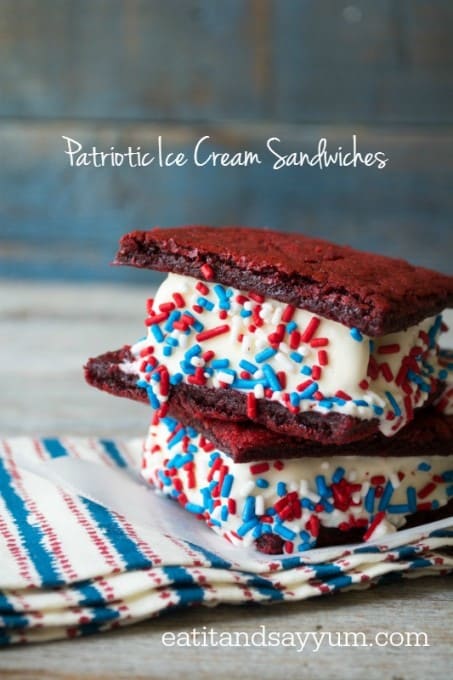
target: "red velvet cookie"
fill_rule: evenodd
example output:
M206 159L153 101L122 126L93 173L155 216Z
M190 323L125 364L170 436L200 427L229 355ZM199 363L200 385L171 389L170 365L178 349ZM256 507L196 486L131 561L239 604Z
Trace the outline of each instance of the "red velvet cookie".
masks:
M135 231L123 236L114 263L186 275L216 282L276 299L357 329L372 337L398 331L413 325L453 304L453 278L420 267L416 267L403 260L363 252L297 233L284 233L267 230L238 227L219 227L192 226L178 229L157 228L147 231Z

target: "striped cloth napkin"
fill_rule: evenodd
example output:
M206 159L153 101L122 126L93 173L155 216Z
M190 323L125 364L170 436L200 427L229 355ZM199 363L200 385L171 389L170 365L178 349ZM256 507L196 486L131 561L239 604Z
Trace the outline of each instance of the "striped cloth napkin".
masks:
M35 439L20 437L0 440L0 644L36 642L84 635L110 629L156 616L164 610L199 604L210 606L222 603L236 604L293 601L353 588L366 588L373 584L427 574L444 574L452 571L453 519L444 520L386 537L386 542L319 549L284 557L261 555L252 549L232 546L170 500L159 496L142 483L139 474L141 442L137 440L126 442L83 438Z

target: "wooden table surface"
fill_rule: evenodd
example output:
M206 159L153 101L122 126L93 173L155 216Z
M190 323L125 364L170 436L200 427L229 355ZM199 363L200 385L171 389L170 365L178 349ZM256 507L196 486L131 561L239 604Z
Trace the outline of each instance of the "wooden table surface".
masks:
M445 678L451 669L452 653L451 618L452 614L451 579L431 577L298 603L263 606L199 608L179 612L124 629L87 638L5 650L0 655L0 677L31 680L45 678L59 680L81 678L166 678L170 677L227 678L234 676L277 680L281 678L391 678L395 680L414 678ZM0 282L0 431L3 435L30 434L139 435L146 428L147 414L142 405L109 397L85 385L80 369L87 357L135 340L141 333L145 297L153 292L145 288L127 287ZM318 652L282 647L181 647L165 648L160 637L166 631L190 631L193 627L227 631L257 632L265 624L267 633L274 631L331 633L335 643L337 632L364 632L370 642L379 631L393 632L422 631L428 635L429 647L378 647L330 646L326 641Z

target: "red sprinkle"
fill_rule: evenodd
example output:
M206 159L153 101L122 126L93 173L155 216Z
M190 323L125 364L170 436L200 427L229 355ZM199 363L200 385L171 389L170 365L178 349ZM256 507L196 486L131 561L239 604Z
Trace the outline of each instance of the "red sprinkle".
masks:
M295 350L299 347L300 343L301 333L297 330L295 330L290 333L289 340L289 344L290 348Z
M251 292L250 291L249 296L250 298L255 301L259 303L263 303L265 298L261 295L257 293Z
M174 308L175 310L175 304L172 302L166 302L168 303L163 303L159 305L159 310L162 312L168 312L173 310Z
M241 294L238 294L235 299L236 301L237 302L242 305L246 302L248 301L248 297L245 296Z
M318 353L318 361L320 365L320 366L324 366L328 365L328 356L326 351L324 350L320 350Z
M374 475L376 476L372 476L370 480L371 484L376 485L381 485L385 483L385 477L382 475Z
M145 324L146 326L150 326L164 321L167 320L169 315L168 312L162 312L161 314L157 314L154 316L149 317L145 320Z
M263 463L259 463L251 465L250 466L250 472L253 474L260 474L266 472L270 469L269 463L265 462L261 462Z
M380 370L384 378L387 382L391 382L392 381L394 377L390 367L388 363L386 362L381 364L380 365Z
M312 515L308 521L307 521L305 526L306 528L313 537L317 537L319 533L320 523L319 519L316 515Z
M220 310L219 314L219 318L222 320L226 319L227 317L227 311L225 310Z
M306 389L307 387L313 383L313 379L309 379L299 384L296 388L297 391L302 391Z
M202 357L205 362L208 362L214 358L215 354L215 352L211 350L207 350L209 351L205 351L202 355Z
M417 496L422 499L426 498L431 492L435 490L436 486L435 482L430 482L418 492Z
M153 312L153 305L154 301L153 298L149 298L146 302L146 310L148 314L152 314Z
M359 383L359 387L364 390L367 390L369 386L369 384L367 380L363 380Z
M205 330L197 334L196 335L196 341L201 342L207 340L230 331L230 325L226 324L214 328Z
M346 400L346 401L351 400L351 396L347 393L342 390L338 390L337 392L336 390L335 396L338 398Z
M322 371L320 367L321 366L314 365L312 368L312 373L311 375L313 380L318 380L321 376Z
M378 354L391 354L396 353L400 351L400 345L397 343L392 343L394 344L383 345L378 348Z
M284 542L284 551L287 553L292 553L293 551L294 545L292 541L287 540L287 541Z
M215 273L213 269L209 264L206 263L201 266L200 271L205 278L205 279L209 281L214 279Z
M277 373L277 377L281 386L281 388L283 391L286 387L287 377L285 372L283 371L278 371Z
M204 295L208 294L209 293L209 289L203 282L199 281L198 281L195 287L196 287L197 290Z
M197 304L193 304L195 305L192 305L192 309L197 313L200 314L204 311L203 307Z
M328 338L315 338L310 342L310 346L313 348L326 347L329 343L329 342Z
M236 512L236 502L233 498L229 498L227 502L228 512L231 514L235 514Z
M289 322L292 318L294 314L295 310L295 307L291 305L287 305L284 310L281 318L284 323Z
M367 540L372 534L374 530L385 518L385 513L386 512L382 511L377 513L372 522L369 526L363 537L363 540Z
M185 305L185 301L181 294L176 292L172 296L178 308L183 308Z
M283 461L279 460L276 460L275 462L274 460L273 467L276 469L280 471L284 468L284 464Z
M256 398L253 392L249 392L247 395L247 417L253 420L255 419L257 414L256 405Z
M305 343L310 342L313 336L318 328L320 324L320 319L317 317L312 317L306 328L301 336L301 341Z

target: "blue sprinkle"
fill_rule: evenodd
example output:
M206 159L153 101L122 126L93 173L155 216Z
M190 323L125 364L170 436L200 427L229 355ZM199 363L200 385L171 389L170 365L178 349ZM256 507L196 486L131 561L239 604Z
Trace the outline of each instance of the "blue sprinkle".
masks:
M300 370L301 374L309 376L312 374L312 368L308 367L309 366L305 366Z
M161 377L160 373L155 373L151 376L151 380L158 383L161 381Z
M269 486L269 482L265 479L263 478L259 478L255 480L256 487L257 486L261 488L266 488Z
M370 487L366 495L364 503L366 511L370 514L374 514L375 489L374 487Z
M286 329L286 330L288 334L295 330L297 327L297 326L296 322L292 321L291 321L287 324Z
M242 310L241 308L240 315L243 319L244 318L250 317L252 314L252 312L243 308Z
M167 345L163 349L163 355L166 356L171 356L172 352L173 351L171 347Z
M369 342L370 354L374 353L375 349L375 343L374 341L370 339Z
M269 516L273 516L276 515L276 512L275 508L271 507L265 511L265 514Z
M360 331L356 328L352 328L350 331L350 334L353 339L358 342L362 342L363 338L363 337Z
M194 375L195 371L195 367L187 361L180 361L180 366L184 374Z
M367 407L369 403L362 399L357 399L359 400L353 400L353 403L358 406L362 406Z
M148 385L147 393L152 408L156 409L160 407L160 402L156 395L154 393L151 386Z
M290 401L291 405L295 407L299 406L300 401L300 397L298 393L296 392L292 392L290 395Z
M274 525L274 532L278 534L287 540L292 540L296 537L297 533L293 531L281 524L279 525Z
M162 470L158 470L158 475L164 485L168 486L172 484L172 480L167 476L166 476Z
M277 484L277 489L276 487L277 495L281 497L286 495L287 489L286 485L284 482L280 481Z
M416 512L417 501L415 488L413 487L408 487L407 492L407 494L408 506L411 513Z
M303 498L300 502L301 507L313 510L315 509L315 505L314 504L311 500L307 498Z
M252 374L256 372L259 368L252 363L244 359L242 359L239 363L239 367L248 372Z
M389 480L384 488L384 492L379 500L378 511L382 511L386 510L394 490L392 484Z
M304 357L300 353L296 351L292 351L289 355L291 359L297 363L301 363L302 362Z
M177 339L170 336L167 336L165 340L165 343L170 346L175 347L179 346L179 342Z
M323 399L318 401L318 405L322 407L327 409L331 409L333 405L333 403L331 400Z
M230 474L227 474L224 478L221 491L221 496L224 497L228 497L230 493L232 485L234 480L234 476Z
M210 523L215 526L219 527L223 526L222 525L220 521L215 519L211 517L210 519Z
M157 324L155 324L150 327L153 335L156 341L160 343L164 341L164 336L160 328Z
M221 509L221 514L220 512L221 518L221 520L225 522L227 519L229 514L228 509L226 505L224 505Z
M449 485L446 489L447 498L448 497L453 496L453 485Z
M183 375L179 372L172 375L171 376L169 381L171 385L176 385L180 383L183 379Z
M255 510L255 497L250 495L246 498L242 514L242 519L245 523L256 517Z
M136 386L140 388L147 389L149 386L148 382L146 380L140 379L136 382Z
M211 312L214 307L214 304L210 301L207 299L203 297L198 297L196 301L198 305Z
M162 421L170 432L174 432L173 431L176 427L178 425L178 421L175 419L168 416L161 419Z
M315 479L317 490L319 494L321 497L330 495L330 492L326 484L325 476L321 475L317 475Z
M317 391L318 391L318 383L315 382L310 385L302 392L300 394L300 398L303 399L307 399L311 398L313 394Z
M185 505L185 509L186 509L191 512L198 514L200 514L204 512L204 508L200 505L190 502L189 502ZM212 519L212 517L210 521L214 521Z
M431 465L430 464L426 462L423 462L418 465L418 470L423 471L428 471L431 469Z
M396 416L400 416L401 414L401 410L398 404L392 394L388 391L386 391L385 394L392 407L394 412Z
M167 447L171 449L174 446L178 443L184 438L185 434L185 430L186 429L182 428L169 440L171 441L167 442Z
M342 478L343 478L345 473L345 469L343 467L339 466L340 467L337 467L332 476L332 482L336 484L336 483L340 482Z
M328 513L330 513L334 511L334 506L328 501L324 498L322 501L323 507L324 505L324 510Z
M377 416L381 416L384 412L384 410L381 406L377 405L373 405L373 407L372 407L374 412Z
M268 381L264 379L256 380L248 380L244 379L236 378L232 385L234 388L241 389L248 389L248 390L252 389L257 385L266 385Z
M187 361L190 361L190 359L202 353L202 349L200 345L196 344L191 347L185 352L184 356Z
M225 358L226 359L215 359L210 362L210 365L215 369L223 369L228 367L230 362L229 361L229 360Z
M226 294L226 291L222 285L218 284L215 284L213 288L214 291L221 301L222 300L228 300L228 298Z
M448 376L448 371L445 369L441 369L438 374L438 378L441 380L446 380Z
M442 475L441 475L444 481L449 481L447 482L453 481L453 470L447 470L442 473Z
M248 521L241 525L237 530L238 535L242 537L243 536L253 529L259 524L259 520L256 518Z
M261 363L274 356L277 352L277 350L272 348L273 347L267 347L265 348L255 355L255 360L259 363Z
M252 535L255 539L260 537L262 533L263 529L263 525L259 523L258 523L253 530Z
M212 466L216 459L220 457L220 455L218 452L214 452L210 454L209 466Z
M343 406L346 402L345 400L338 397L330 397L330 401L337 404L341 406Z
M282 389L279 381L276 374L272 367L268 364L264 364L262 368L265 377L266 377L270 387L274 391L279 391Z
M173 324L174 322L179 320L181 316L181 312L178 310L173 310L170 314L164 326L164 330L170 333L173 329Z

